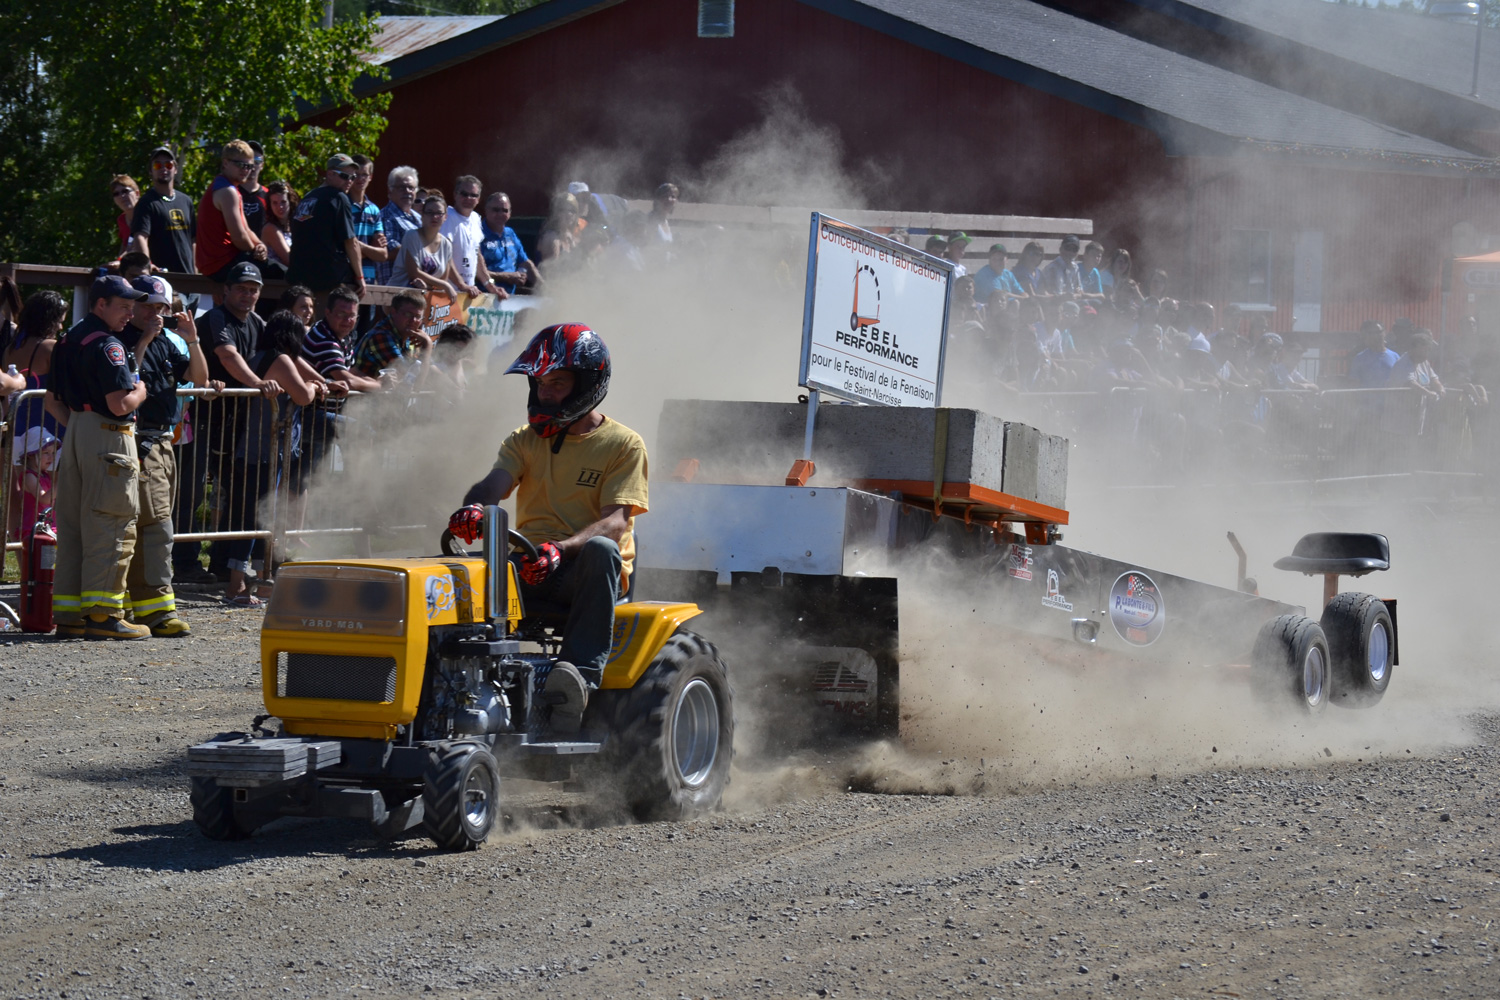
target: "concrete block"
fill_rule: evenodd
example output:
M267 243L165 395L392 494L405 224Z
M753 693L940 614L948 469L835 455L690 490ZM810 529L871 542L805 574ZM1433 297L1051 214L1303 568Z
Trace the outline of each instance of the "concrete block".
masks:
M1067 439L975 410L947 408L947 442L940 471L934 463L938 411L927 408L823 404L818 412L812 455L819 471L813 483L837 487L858 480L931 482L938 473L947 483L966 483L1058 507L1066 507ZM698 481L733 484L779 484L794 461L802 456L807 410L804 404L670 399L664 403L652 467L669 475L682 458L699 460Z

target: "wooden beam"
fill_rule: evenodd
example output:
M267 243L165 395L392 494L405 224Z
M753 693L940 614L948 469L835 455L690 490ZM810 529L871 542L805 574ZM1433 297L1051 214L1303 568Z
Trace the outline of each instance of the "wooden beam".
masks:
M88 268L18 263L0 263L0 277L9 278L18 284L88 287L92 283L94 271ZM170 283L175 291L190 294L215 294L222 286L203 275L167 272L156 272ZM404 290L400 287L368 285L362 301L366 304L388 306L396 294ZM262 290L262 297L279 297L288 286L286 281L279 279L267 279Z
M865 228L898 228L1015 235L1075 235L1082 238L1093 234L1093 220L1083 219L927 212L910 212L874 209L829 209L822 214ZM672 220L693 223L807 228L812 210L808 208L772 206L749 206L678 202ZM633 200L626 202L632 211L649 212L652 203L648 200Z

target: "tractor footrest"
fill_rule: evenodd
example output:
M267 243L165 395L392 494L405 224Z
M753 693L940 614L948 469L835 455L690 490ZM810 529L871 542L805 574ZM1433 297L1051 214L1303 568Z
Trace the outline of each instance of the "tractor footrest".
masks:
M342 745L336 740L305 740L294 738L256 738L237 735L205 742L189 749L187 770L190 776L215 778L221 785L233 787L254 787L296 779L308 773L338 764L342 757Z
M571 741L559 741L557 742L529 742L520 745L519 749L527 753L537 755L578 755L598 753L602 748L603 742Z
M439 644L439 655L445 658L513 656L520 652L520 642L512 639L498 640L472 639L449 639Z

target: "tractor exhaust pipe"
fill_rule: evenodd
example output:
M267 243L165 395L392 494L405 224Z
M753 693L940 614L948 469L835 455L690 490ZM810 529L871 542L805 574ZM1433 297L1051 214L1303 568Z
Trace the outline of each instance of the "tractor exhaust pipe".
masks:
M507 628L507 616L509 575L506 554L508 531L508 516L504 509L495 504L484 507L483 534L483 551L486 569L486 619L496 630L496 638L503 637Z

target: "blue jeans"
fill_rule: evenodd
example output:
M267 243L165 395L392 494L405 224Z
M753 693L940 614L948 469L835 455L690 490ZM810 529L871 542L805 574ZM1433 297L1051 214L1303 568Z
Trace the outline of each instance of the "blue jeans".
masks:
M615 605L619 598L623 561L617 542L604 537L595 537L586 542L576 557L567 561L540 585L520 584L523 603L535 600L567 607L567 620L559 658L577 666L591 687L598 687L612 646Z

